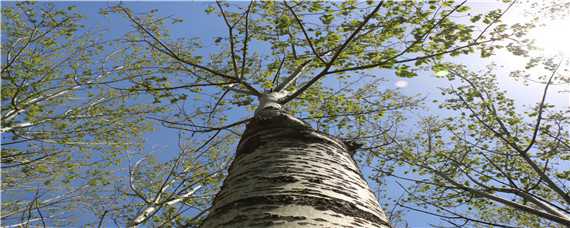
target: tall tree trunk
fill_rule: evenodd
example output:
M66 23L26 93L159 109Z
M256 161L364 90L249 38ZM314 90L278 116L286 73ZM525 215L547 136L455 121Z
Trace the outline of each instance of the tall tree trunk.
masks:
M247 127L238 146L236 157L229 169L229 173L220 192L216 195L209 215L202 227L356 227L389 227L388 222L374 195L363 178L352 156L352 150L345 143L326 134L315 131L298 119L274 107L269 107L259 111Z

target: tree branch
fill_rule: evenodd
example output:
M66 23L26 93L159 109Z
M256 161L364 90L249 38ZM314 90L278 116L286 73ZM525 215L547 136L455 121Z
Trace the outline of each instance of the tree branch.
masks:
M249 92L248 94L252 94L258 96L261 94L257 90L247 83L239 78L230 76L225 74L193 62L186 60L182 58L177 54L173 51L150 31L147 29L125 8L118 6L118 7L129 19L132 22L146 34L149 36L165 50L163 50L153 45L156 48L171 57L181 62L191 66L199 69L204 70L212 74L229 80L235 82L237 82L244 86Z
M301 20L295 12L292 7L289 6L285 0L284 3L283 1L284 4L289 10L296 20L302 31L306 40L308 43L310 48L315 56L319 59L321 63L325 64L327 63L321 56L317 51L314 46Z
M303 86L290 95L284 98L280 103L284 104L288 102L297 97L319 80L327 74L329 70L346 47L351 43L354 38L363 28L369 21L380 9L385 1L381 1L372 11L372 12L365 16L363 21L350 35L338 49L334 54L332 58L328 61L323 70Z
M223 8L220 3L220 1L216 1L216 5L217 5L221 13L224 20L226 26L228 30L229 36L228 43L229 41L230 47L231 59L234 72L234 77L239 79L240 75L238 72L237 62L235 50L235 44L234 40L233 29L235 25L230 25L230 23Z

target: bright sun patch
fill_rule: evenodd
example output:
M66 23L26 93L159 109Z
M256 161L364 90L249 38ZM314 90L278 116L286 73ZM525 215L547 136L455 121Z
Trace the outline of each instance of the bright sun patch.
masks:
M400 88L404 88L408 86L408 82L404 80L399 80L395 82L395 86Z
M540 48L547 54L555 54L567 56L570 56L570 18L564 18L566 19L557 20L548 22L544 27L539 27L532 31L529 35L536 41L536 45Z

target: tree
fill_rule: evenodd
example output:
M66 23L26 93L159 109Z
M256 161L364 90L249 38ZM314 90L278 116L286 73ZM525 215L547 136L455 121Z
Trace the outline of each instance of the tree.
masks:
M149 130L149 124L144 119L144 115L161 111L158 107L139 102L132 103L138 93L112 88L129 79L123 75L131 72L132 62L120 53L126 50L112 49L113 40L103 40L82 29L82 17L74 6L62 9L50 4L36 4L28 2L20 2L8 7L2 7L2 110L1 114L2 126L2 216L2 224L28 226L34 224L65 225L67 216L82 203L92 202L90 198L103 194L101 190L109 186L113 179L111 167L119 163L124 151L137 148L142 133Z
M285 225L337 226L390 227L388 222L374 195L370 190L351 156L354 150L345 143L328 135L313 130L308 125L277 108L272 106L260 109L249 123L238 146L236 156L230 167L228 176L225 180L221 190L216 196L209 214L203 225L205 227L243 227Z
M433 100L447 111L441 116L427 116L415 126L421 131L411 133L401 138L403 132L387 135L394 142L383 149L368 152L378 157L379 163L370 162L376 170L378 180L385 181L387 177L394 178L404 193L394 201L397 207L436 216L452 227L474 226L519 227L567 227L569 222L568 193L569 179L566 172L568 144L568 111L558 105L549 104L548 100L553 94L566 92L563 88L568 85L568 59L564 55L548 56L536 51L536 47L522 47L513 53L525 58L524 70L516 69L514 60L507 68L491 64L487 69L476 73L473 66L453 64L441 64L434 66L434 73L449 80L452 86L442 90L443 101ZM526 12L533 27L544 23L544 14L551 18L564 18L568 13L568 3L552 2L548 4L531 4L530 11ZM516 80L525 85L536 84L531 87L517 87L528 91L528 95L535 95L536 105L528 104L533 98L528 96L523 100L515 100L509 91L502 90L499 81ZM517 59L515 55L507 58Z
M455 56L479 51L485 57L504 44L505 37L515 40L511 46L524 45L524 41L517 41L513 34L523 33L528 27L520 26L509 27L499 24L504 10L494 10L482 15L468 15L469 9L464 2L457 4L450 2L364 2L348 1L344 2L257 2L233 4L218 2L205 10L226 25L227 35L213 38L211 43L219 48L211 48L203 55L202 44L195 39L170 39L166 23L170 18L160 18L154 10L142 15L120 6L107 9L101 13L120 13L133 23L134 32L129 32L117 41L122 59L129 67L119 69L113 68L120 83L101 87L131 95L142 93L153 96L158 106L170 102L179 108L177 113L152 117L164 125L186 131L197 137L194 141L205 141L204 148L214 148L209 143L220 142L218 138L233 134L242 137L243 147L256 148L239 133L246 122L255 127L257 122L270 117L269 122L284 125L286 131L302 136L291 146L304 147L308 140L318 140L321 146L337 152L331 159L339 159L345 162L341 168L347 172L358 171L349 150L361 141L366 149L383 146L384 141L377 139L391 128L382 128L400 119L399 115L384 116L392 111L413 106L417 100L380 87L382 81L368 70L377 69L403 77L414 77L419 67L437 64L446 56ZM193 195L202 190L204 185L216 186L206 177L219 172L224 163L219 163L214 155L210 159L217 162L216 170L211 170L201 158L194 160L184 156L201 157L202 146L181 146L181 155L169 162L167 168L149 158L143 161L136 159L130 161L128 183L117 189L116 202L124 202L125 197L135 202L112 208L100 202L93 207L101 207L99 226L109 216L123 224L133 225L153 221L156 225L169 224L196 224L203 218L202 214L193 215L189 222L179 218L184 214L183 204L203 206L208 203L197 203ZM330 202L348 202L334 205L337 213L345 214L349 219L340 222L360 221L385 226L387 222L373 196L366 194L342 198L351 190L346 189L337 195L328 187L329 192L311 204L316 210ZM356 174L348 180L365 192L368 188ZM286 181L307 179L298 175L282 177L288 187L295 184ZM224 203L218 198L211 214L221 213ZM275 129L257 129L249 126L245 133L274 132ZM458 15L471 17L469 22L461 23L451 19ZM302 164L304 157L287 158L288 163ZM234 165L228 182L235 178L241 167ZM277 135L275 140L287 143L287 135ZM356 203L355 199L371 200L364 206ZM290 202L278 208L292 207L300 202ZM250 152L261 153L267 150L263 146ZM236 109L249 115L236 116ZM195 166L200 172L193 173L189 167ZM326 173L327 167L322 167L318 173ZM124 74L118 74L122 69L129 69ZM282 146L280 151L293 151ZM346 175L335 179L345 181ZM203 133L215 138L210 141ZM299 123L299 119L305 120L309 124ZM118 131L118 135L129 135L122 131ZM35 215L42 217L39 208ZM237 152L238 159L245 152ZM310 167L299 167L300 172ZM293 217L291 222L297 222L298 217ZM110 105L113 110L122 107ZM226 192L235 192L228 186ZM236 160L233 164L243 164Z
M416 184L402 186L409 194L406 201L419 206L427 205L438 210L432 214L441 216L452 225L457 225L470 223L503 227L523 226L528 227L562 227L570 225L570 198L568 186L569 182L568 172L564 167L568 159L567 153L570 148L568 125L570 116L568 110L561 110L547 103L547 97L553 84L567 84L567 60L556 61L546 58L538 58L533 65L545 67L541 75L536 79L544 85L538 104L522 112L506 91L501 91L497 84L497 78L495 66L490 67L488 71L480 73L469 72L465 66L450 66L448 79L461 82L458 86L441 91L450 97L440 105L450 110L457 111L458 115L446 118L428 117L421 122L421 131L411 138L397 141L392 146L379 155L387 165L392 162L411 166L417 177L401 176L388 165L379 170L387 175L399 177ZM426 210L411 207L402 203L407 208L432 213ZM512 75L520 77L524 71L515 71Z
M308 192L319 192L319 185L307 183L311 177L289 173L308 173L309 165L292 170L282 168L278 163L303 164L310 157L292 157L300 147L307 147L313 138L318 138L327 145L334 144L335 139L312 130L308 126L286 112L308 114L307 118L319 120L313 125L324 126L323 131L349 134L358 139L372 138L377 132L366 134L363 130L368 120L379 120L386 109L380 108L392 93L383 93L364 87L357 90L355 99L332 90L322 82L326 76L332 77L354 90L355 83L347 80L359 78L351 73L376 68L393 71L400 77L415 77L416 66L437 64L447 54L473 53L479 47L483 57L489 56L505 37L511 38L511 34L524 32L528 27L522 26L508 27L504 25L497 26L504 11L495 10L485 15L474 15L471 23L483 23L483 30L476 32L473 25L462 25L450 19L450 15L460 14L467 15L468 8L464 2L459 4L430 2L421 3L405 2L348 2L339 3L309 2L290 3L284 2L252 2L248 4L232 4L220 2L207 9L206 13L216 13L226 26L227 37L214 37L214 44L223 47L217 52L210 50L207 57L194 54L199 46L194 41L189 48L184 40L171 41L162 37L161 26L149 15L140 17L125 7L116 7L111 10L124 14L140 32L132 43L148 45L150 51L156 54L168 70L191 75L187 78L168 78L164 81L176 80L179 85L201 83L222 88L209 93L215 103L190 115L184 111L171 118L159 120L168 126L193 131L231 130L239 125L249 122L222 190L214 201L206 226L222 226L251 225L260 219L268 225L284 220L293 224L307 219L287 209L302 205L309 215L312 208L321 208L329 202L340 200L331 193L322 194L310 203L311 193L288 191L288 187L298 184L306 188ZM347 217L346 223L361 217L355 216L363 211L375 211L372 216L365 216L368 224L383 226L388 224L377 205L356 206L357 199L374 199L368 196L351 196L332 209ZM247 116L233 123L215 125L213 119L227 109L228 104L256 111L253 118ZM250 171L252 175L262 172L257 166L249 165L254 161L266 164L267 176L241 177ZM270 148L292 156L282 159L265 157L264 153L270 153ZM264 216L257 208L264 205L274 210ZM275 147L259 145L259 140L280 145ZM172 91L176 89L157 85L147 86ZM513 51L525 42L510 44ZM325 173L326 167L319 166L321 170L312 174ZM346 152L333 159L346 159ZM266 139L257 139L258 135L268 134ZM342 149L348 152L347 146L337 142ZM259 190L259 195L250 192L250 188ZM257 186L266 186L270 190L264 191ZM296 135L298 141L291 141L292 135ZM226 99L227 94L234 96L231 100ZM324 154L326 149L316 151ZM255 42L262 43L254 47ZM276 129L284 130L281 134ZM326 99L338 101L334 103ZM258 126L270 125L266 128Z
M166 163L159 163L155 161L150 161L145 165L141 165L144 158L129 166L129 183L123 186L129 186L121 191L126 192L133 192L135 197L142 201L142 205L129 203L119 207L122 211L116 214L126 218L129 226L135 227L150 220L159 226L171 225L175 226L192 225L199 223L202 214L206 212L211 199L207 194L217 188L224 171L227 169L230 157L218 158L219 154L215 151L229 150L227 142L232 142L232 134L218 139L219 131L203 142L192 142L188 139L184 139L187 143L180 142L180 152L175 159ZM181 216L188 210L194 209L202 207L192 218L185 218ZM128 210L134 207L140 207L133 216ZM158 213L164 208L165 213ZM202 195L198 195L199 191Z

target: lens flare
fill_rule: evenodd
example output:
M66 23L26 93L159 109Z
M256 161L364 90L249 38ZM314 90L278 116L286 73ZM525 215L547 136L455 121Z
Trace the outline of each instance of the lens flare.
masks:
M395 82L395 86L400 88L404 88L408 86L408 82L404 80L399 80Z

